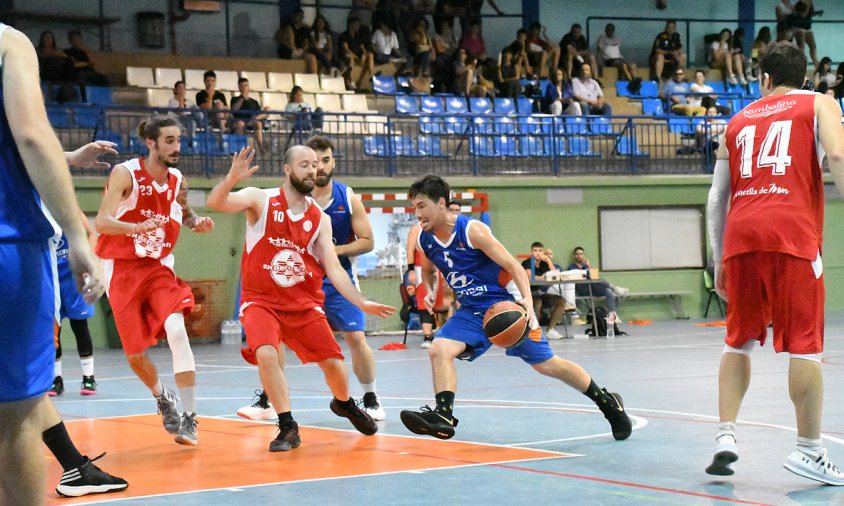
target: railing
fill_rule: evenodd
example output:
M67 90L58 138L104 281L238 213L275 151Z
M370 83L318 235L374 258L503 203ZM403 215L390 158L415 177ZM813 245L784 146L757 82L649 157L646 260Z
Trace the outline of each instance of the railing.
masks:
M263 120L263 148L255 158L262 175L282 175L283 152L290 146L303 143L315 132L328 136L335 143L338 175L373 176L418 176L427 174L491 176L496 175L690 174L705 174L711 165L707 132L711 124L723 122L723 118L676 116L581 116L458 114L391 115L354 113L324 113L320 121L309 113L289 113L278 111L261 111L269 116ZM255 133L229 134L208 127L207 111L197 110L186 115L180 110L121 107L74 106L66 108L52 105L48 111L65 149L73 149L93 139L106 139L117 143L120 155L108 161L113 163L146 153L146 147L134 135L138 122L153 113L181 114L186 126L182 142L180 168L185 174L215 177L225 174L230 166L232 153L247 145L256 146ZM74 169L77 175L100 175L99 171Z

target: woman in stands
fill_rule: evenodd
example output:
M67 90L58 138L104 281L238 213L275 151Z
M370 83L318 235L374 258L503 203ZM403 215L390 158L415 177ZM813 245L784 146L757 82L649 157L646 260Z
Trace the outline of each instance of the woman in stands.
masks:
M54 34L50 31L43 31L40 36L37 52L41 79L45 81L59 83L68 83L75 81L75 73L73 61L65 52L57 48Z
M582 115L581 105L574 98L570 81L565 78L565 73L562 68L558 68L554 74L552 74L550 82L546 87L543 94L543 112L555 115L565 115L578 116Z
M430 77L431 73L431 64L435 57L433 44L428 33L429 29L429 24L426 17L420 16L415 23L414 28L409 37L411 46L413 65L413 72L416 77Z
M337 76L339 72L334 63L334 37L326 18L321 14L316 16L310 32L310 42L308 52L313 54L322 67L323 73L329 74L333 77Z
M832 71L831 66L832 60L828 57L823 57L820 61L819 66L814 75L814 88L818 91L825 91L820 89L822 83L826 83L826 89L830 88L836 85L837 79L836 73Z
M710 45L709 52L709 64L710 68L722 70L724 80L734 85L739 83L743 85L747 84L743 71L743 63L740 54L733 53L731 48L732 31L726 28L719 33L719 38Z

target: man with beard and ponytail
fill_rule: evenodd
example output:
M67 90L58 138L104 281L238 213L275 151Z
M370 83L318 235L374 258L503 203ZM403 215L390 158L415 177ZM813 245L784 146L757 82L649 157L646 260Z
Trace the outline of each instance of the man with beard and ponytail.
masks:
M324 373L326 382L333 395L329 408L338 416L348 418L357 430L366 435L377 433L377 426L371 416L361 409L349 395L347 374L343 355L327 321L322 286L324 277L328 278L335 289L350 302L367 313L385 317L395 312L395 308L367 300L355 287L338 258L332 240L332 223L310 196L316 185L318 161L316 152L309 147L298 145L288 149L283 156L283 168L286 178L282 187L268 190L251 187L232 192L234 186L253 175L259 166L251 166L255 151L247 147L235 155L228 175L212 189L207 201L208 208L224 212L246 212L247 226L241 271L242 281L240 316L247 337L247 347L241 351L248 363L257 364L262 385L278 416L279 433L269 446L269 451L289 451L301 445L298 426L292 416L287 384L283 371L283 343L292 349L303 363L315 362Z
M187 204L187 183L177 168L180 154L181 126L177 119L161 115L140 122L138 134L150 152L146 158L136 158L115 166L110 175L95 223L99 232L96 253L103 260L108 294L118 332L131 368L155 396L167 432L174 434L177 444L197 445L195 397L195 365L184 322L184 314L192 312L194 301L190 287L175 275L172 251L176 244L182 224L197 233L211 232L215 224L209 217L198 217ZM162 386L156 367L146 354L146 349L165 336L172 353L175 378L183 408L180 417L175 394Z
M314 136L305 143L316 152L318 161L315 184L310 196L331 220L335 253L348 276L359 290L357 279L353 272L350 257L371 252L374 246L371 226L361 199L354 192L352 188L332 179L336 162L333 154L334 146L326 137ZM362 310L343 297L326 276L323 281L322 289L325 295L325 312L332 330L341 331L351 351L353 370L363 390L363 409L375 420L385 420L385 413L378 400L376 390L375 362L372 351L365 338L365 316ZM265 392L259 392L257 401L252 405L238 409L237 414L245 418L256 420L268 420L275 417L275 412L270 404Z

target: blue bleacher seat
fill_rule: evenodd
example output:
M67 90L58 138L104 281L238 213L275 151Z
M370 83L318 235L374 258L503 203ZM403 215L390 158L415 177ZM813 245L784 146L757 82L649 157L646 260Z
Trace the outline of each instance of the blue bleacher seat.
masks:
M401 114L417 114L419 111L419 105L416 96L398 95L395 98L395 112Z
M592 135L611 135L613 132L611 120L609 117L601 116L587 116L586 120L589 127L589 130Z
M523 156L530 156L541 157L550 156L550 141L534 136L531 135L527 136L521 137L520 142L520 154Z
M583 116L564 116L563 119L565 126L564 130L566 134L571 135L585 135L588 133L587 128L586 121Z
M723 81L705 81L705 84L711 87L715 93L725 93L726 89Z
M417 151L420 156L434 156L436 157L443 156L441 149L439 137L431 136L419 136L417 140L418 144L418 149Z
M616 83L616 88L617 96L622 97L629 97L632 95L628 89L629 81L625 80L618 80Z
M195 150L197 154L218 155L226 154L226 152L222 150L217 135L209 134L198 136L195 140Z
M494 98L494 109L496 114L500 114L507 115L515 114L515 104L513 98Z
M552 133L553 123L553 117L549 115L533 115L529 116L520 116L520 131L525 134L542 135L549 135Z
M382 76L372 76L373 88L374 95L382 94L387 95L395 95L399 94L396 88L396 84L394 78L391 76L380 75Z
M564 137L555 137L552 146L554 149L554 153L557 156L565 156L569 155L566 140ZM551 138L547 139L550 141Z
M112 91L110 87L90 86L85 86L86 100L87 103L103 105L112 105L113 103Z
M494 151L497 156L504 156L509 157L518 156L522 156L520 152L517 151L515 137L507 135L502 135L494 137Z
M145 156L148 154L148 150L144 142L143 142L135 135L129 135L129 150L131 153L138 154Z
M567 144L569 154L573 156L599 156L592 152L590 140L586 137L578 136L569 137Z
M533 100L527 97L518 97L516 100L518 112L520 115L524 115L533 113Z
M364 138L364 153L369 156L383 157L388 155L386 136L382 135L372 135Z
M442 118L438 117L424 116L419 116L419 128L420 132L427 134L441 134L445 132L443 125Z
M468 109L467 103L465 97L459 97L455 96L446 98L446 111L450 113L458 114L467 113Z
M443 101L441 97L433 96L423 96L421 99L421 111L426 113L433 114L441 113L444 111L443 106Z
M445 125L444 126L445 132L452 134L458 134L463 135L467 131L468 123L467 119L465 117L455 116L447 116L444 120Z
M512 134L516 133L516 124L512 118L504 116L499 116L494 118L495 128L496 133L503 134Z
M668 128L670 132L674 133L678 133L684 135L691 135L695 133L693 125L690 117L673 117L668 119Z
M472 122L474 133L479 134L493 134L495 131L495 127L493 122L493 118L489 117L480 116L472 117Z
M618 139L618 143L616 147L618 154L624 156L649 156L648 153L640 151L637 144L635 136L632 139L628 136L623 136Z
M50 125L54 128L69 128L71 125L69 112L68 112L67 108L60 106L51 106L47 105L47 114Z
M101 126L102 110L97 107L92 107L80 106L78 107L74 107L74 124L79 127L84 128L93 128L95 129Z
M469 99L470 109L473 114L488 114L492 112L492 102L488 98L482 97L470 97Z
M643 115L664 115L662 100L657 98L647 99L643 99L642 103Z
M492 138L485 136L479 136L477 135L470 138L470 153L482 157L490 157L495 156L493 147Z
M190 155L194 153L192 139L186 135L183 135L180 139L180 155ZM120 151L120 149L117 150Z
M226 154L231 154L239 152L243 148L248 147L248 140L246 134L222 134L222 152Z
M400 156L418 156L418 155L414 146L412 137L405 135L393 135L391 138L393 151L395 155Z
M760 90L760 81L752 81L748 83L747 90L747 96L752 97L761 97Z
M116 132L107 130L101 130L96 133L96 139L101 140L109 141L115 143L116 145L115 149L119 152L122 152L124 147L123 139L122 135ZM183 155L185 150L181 150Z
M638 94L634 95L630 95L631 98L654 98L658 97L659 93L659 85L657 81L642 81L640 90Z

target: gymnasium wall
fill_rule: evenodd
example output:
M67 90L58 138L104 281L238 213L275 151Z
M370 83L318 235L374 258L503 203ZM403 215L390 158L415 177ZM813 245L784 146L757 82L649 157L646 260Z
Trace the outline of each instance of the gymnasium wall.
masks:
M583 246L595 266L600 268L598 217L598 206L705 205L711 178L704 176L672 177L531 178L455 178L448 180L455 189L485 192L489 194L491 225L495 234L513 255L528 253L530 243L537 240L554 249L557 261L565 266L568 261L568 253L576 246ZM243 216L211 213L217 226L213 233L203 236L184 231L175 251L177 273L185 279L208 278L223 278L227 280L224 291L228 296L228 315L233 309L244 227ZM706 297L700 269L604 273L603 277L634 291L692 291L692 296L683 298L684 311L693 318L702 318ZM844 310L844 232L837 225L844 216L844 203L833 187L828 186L826 241L824 264L827 277L827 310ZM672 317L668 304L663 298L623 301L620 312L625 319L667 319ZM413 180L386 178L382 180L343 178L359 192L403 192ZM96 213L104 180L77 178L77 189L84 212ZM91 325L96 346L105 346L107 333L99 310ZM195 178L191 182L192 189L210 190L215 181ZM258 186L269 187L279 184L278 180L264 179L253 182ZM548 204L549 191L555 201L573 202L569 204ZM400 304L397 292L394 299L381 302ZM710 310L710 317L718 313L714 305ZM64 342L73 348L71 338Z

